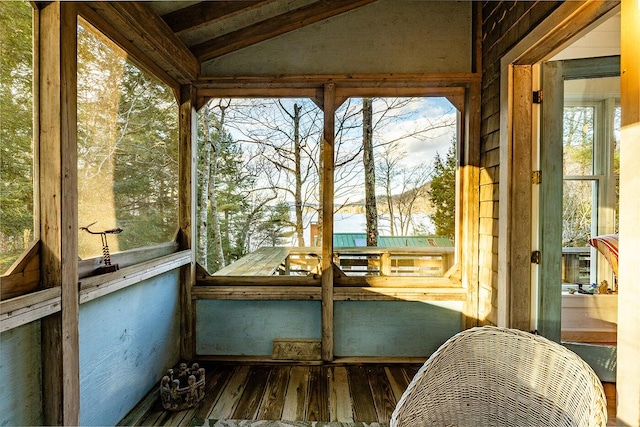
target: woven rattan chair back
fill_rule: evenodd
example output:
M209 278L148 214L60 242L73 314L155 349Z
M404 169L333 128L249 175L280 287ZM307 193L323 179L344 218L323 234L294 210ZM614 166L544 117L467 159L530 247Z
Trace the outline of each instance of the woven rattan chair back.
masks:
M487 326L469 329L457 334L447 341L426 361L407 388L392 415L390 427L453 426L473 427L478 426L605 426L607 421L606 399L602 385L592 369L574 353L562 346L543 337L517 330Z

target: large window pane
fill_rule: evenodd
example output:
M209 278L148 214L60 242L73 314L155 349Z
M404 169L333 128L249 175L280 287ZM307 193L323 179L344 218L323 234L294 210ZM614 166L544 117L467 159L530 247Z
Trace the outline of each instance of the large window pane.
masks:
M6 271L34 239L33 146L33 19L33 9L28 1L2 1L0 5L0 109L1 113L0 128L0 174L1 178L0 199L0 274Z
M570 106L564 108L564 120L563 175L593 175L594 126L595 108L590 106Z
M316 255L309 263L296 261L293 266L288 261L309 258L303 254L289 255L290 251L281 248L304 247L318 243L312 239L311 227L318 215L319 201L319 164L323 119L322 111L309 99L212 99L199 113L198 215L198 262L212 274L227 266L219 274L242 275L251 273L237 268L243 265L252 267L251 274L272 274L286 269L288 273L297 270L305 275L319 263ZM245 257L250 254L255 256L248 261Z
M127 59L126 55L86 23L82 22L78 29L78 159L79 227L98 222L90 228L95 231L118 228L124 229L122 233L107 236L111 253L171 241L177 228L178 124L178 108L171 88L161 83ZM99 236L81 232L79 236L79 253L82 258L102 255L102 244Z
M455 233L456 110L445 98L350 98L336 111L335 170L334 257L342 270L348 275L440 276L451 266Z

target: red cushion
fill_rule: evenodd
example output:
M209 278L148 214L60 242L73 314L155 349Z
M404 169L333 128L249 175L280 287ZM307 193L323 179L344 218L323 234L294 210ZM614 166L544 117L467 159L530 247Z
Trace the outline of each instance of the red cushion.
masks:
M603 235L594 237L589 240L589 244L597 249L607 260L610 264L613 271L616 277L618 276L618 247L619 239L618 234L611 234L607 235Z

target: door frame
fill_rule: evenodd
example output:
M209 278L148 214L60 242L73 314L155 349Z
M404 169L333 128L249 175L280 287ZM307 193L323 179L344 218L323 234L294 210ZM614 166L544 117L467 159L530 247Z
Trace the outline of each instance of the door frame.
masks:
M612 16L620 10L618 2L564 2L551 15L535 28L501 59L500 124L500 161L498 265L498 325L540 331L543 335L560 342L560 320L561 294L555 302L550 292L537 286L540 281L549 282L548 277L561 277L561 245L556 249L557 255L545 248L543 257L544 269L539 268L530 262L537 236L533 232L533 225L537 218L537 208L534 216L533 194L531 175L538 154L534 151L539 136L537 132L538 117L541 113L541 106L533 103L533 91L540 88L539 64L551 58L575 40ZM616 353L608 349L602 354L592 356L589 349L585 355L581 345L573 349L585 359L602 359L606 368L601 372L597 372L604 381L615 381ZM543 178L542 183L560 193L563 186ZM552 103L564 102L560 99L546 102L548 109ZM539 323L538 311L543 313L545 320ZM562 145L558 146L561 159ZM545 233L552 232L546 228Z
M620 11L619 2L564 2L560 6L501 58L500 91L500 145L499 208L498 265L498 326L537 330L538 291L531 277L537 273L530 262L534 238L532 231L534 218L532 201L531 174L536 155L532 148L537 142L537 117L540 113L540 106L533 103L532 91L539 89L538 64L553 57L573 41Z

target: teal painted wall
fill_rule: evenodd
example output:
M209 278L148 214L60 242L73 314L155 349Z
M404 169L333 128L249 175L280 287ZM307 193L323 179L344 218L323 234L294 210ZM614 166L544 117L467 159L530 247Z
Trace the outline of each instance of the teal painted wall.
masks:
M230 301L198 300L196 306L196 351L198 355L231 355L254 356L271 356L273 348L273 338L292 338L321 339L321 306L319 301Z
M429 303L398 301L380 301L352 302L335 302L335 356L340 357L356 356L371 357L427 357L449 338L462 329L462 302L433 302ZM199 300L196 304L196 353L200 355L271 356L273 340L277 338L321 338L321 306L319 301L227 301Z
M334 304L334 321L335 333L334 349L336 357L360 356L365 357L427 357L449 338L462 329L462 302L420 302L398 301L341 301Z
M43 424L42 414L41 373L41 333L40 322L36 321L2 333L0 337L0 377L2 384L0 388L0 426L23 426L32 425L37 426Z
M152 389L168 368L175 365L179 358L179 300L178 271L173 271L113 293L81 305L80 310L80 425L115 425Z

